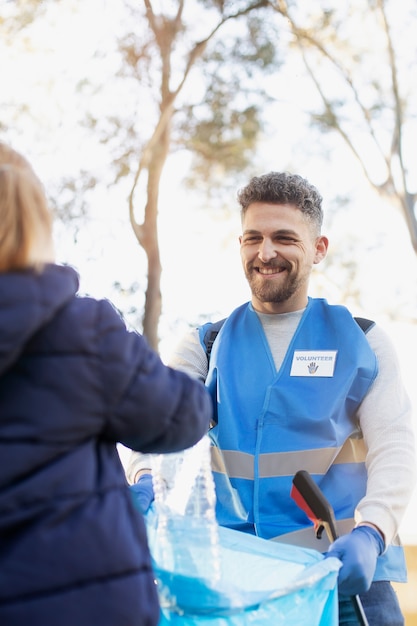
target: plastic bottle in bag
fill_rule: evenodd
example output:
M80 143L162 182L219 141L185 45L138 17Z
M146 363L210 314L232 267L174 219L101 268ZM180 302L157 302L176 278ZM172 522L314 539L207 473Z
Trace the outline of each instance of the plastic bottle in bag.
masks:
M158 579L161 605L179 611L193 609L192 604L200 601L199 586L215 588L216 582L220 577L220 566L218 528L215 516L215 490L210 461L210 440L206 435L193 447L178 453L155 455L152 462L152 468L155 497L154 508L156 516L155 540L152 552ZM196 592L190 593L191 585Z

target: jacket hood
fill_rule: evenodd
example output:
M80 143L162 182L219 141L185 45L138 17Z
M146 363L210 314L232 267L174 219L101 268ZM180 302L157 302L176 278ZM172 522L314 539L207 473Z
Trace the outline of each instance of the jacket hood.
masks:
M40 273L33 270L28 270L0 274L0 375L4 373L20 356L27 342L45 325L51 320L62 307L74 297L78 289L79 281L77 273L70 266L47 265Z

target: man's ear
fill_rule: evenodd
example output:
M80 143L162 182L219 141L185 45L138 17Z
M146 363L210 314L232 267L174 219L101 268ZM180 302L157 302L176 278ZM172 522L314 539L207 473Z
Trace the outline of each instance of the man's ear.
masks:
M319 263L326 257L329 243L328 238L324 236L318 236L315 243L316 251L314 259L314 264L318 264Z

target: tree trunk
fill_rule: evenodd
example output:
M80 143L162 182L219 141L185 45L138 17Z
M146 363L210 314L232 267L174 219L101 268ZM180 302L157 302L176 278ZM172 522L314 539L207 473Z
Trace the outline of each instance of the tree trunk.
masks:
M148 267L147 282L147 286L145 298L145 303L143 319L143 333L146 337L150 345L156 350L158 350L159 339L158 334L158 329L159 321L162 309L162 300L160 284L161 282L162 269L157 238L157 234L154 228L150 235L150 244L144 247L147 258Z
M143 333L153 349L158 350L159 341L158 328L162 307L161 282L162 268L160 256L158 237L158 205L160 181L162 173L169 151L171 126L170 122L173 114L173 108L169 105L165 111L163 128L159 127L157 140L153 141L155 134L150 141L141 161L136 180L133 187L130 203L130 217L133 230L138 241L145 251L147 259L147 287L145 297L145 303L143 319ZM146 194L147 196L143 222L140 226L134 218L133 201L133 193L140 174L145 168L148 173Z

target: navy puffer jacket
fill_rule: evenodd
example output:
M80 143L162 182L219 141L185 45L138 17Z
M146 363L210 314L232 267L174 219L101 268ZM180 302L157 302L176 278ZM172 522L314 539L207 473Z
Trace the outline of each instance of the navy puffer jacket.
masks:
M133 506L116 446L116 441L142 452L169 452L192 446L206 433L211 414L211 404L203 384L165 366L140 335L127 331L123 321L110 303L77 296L78 276L70 267L50 265L41 274L31 271L0 274L0 625L8 626L154 626L160 617L143 519Z

